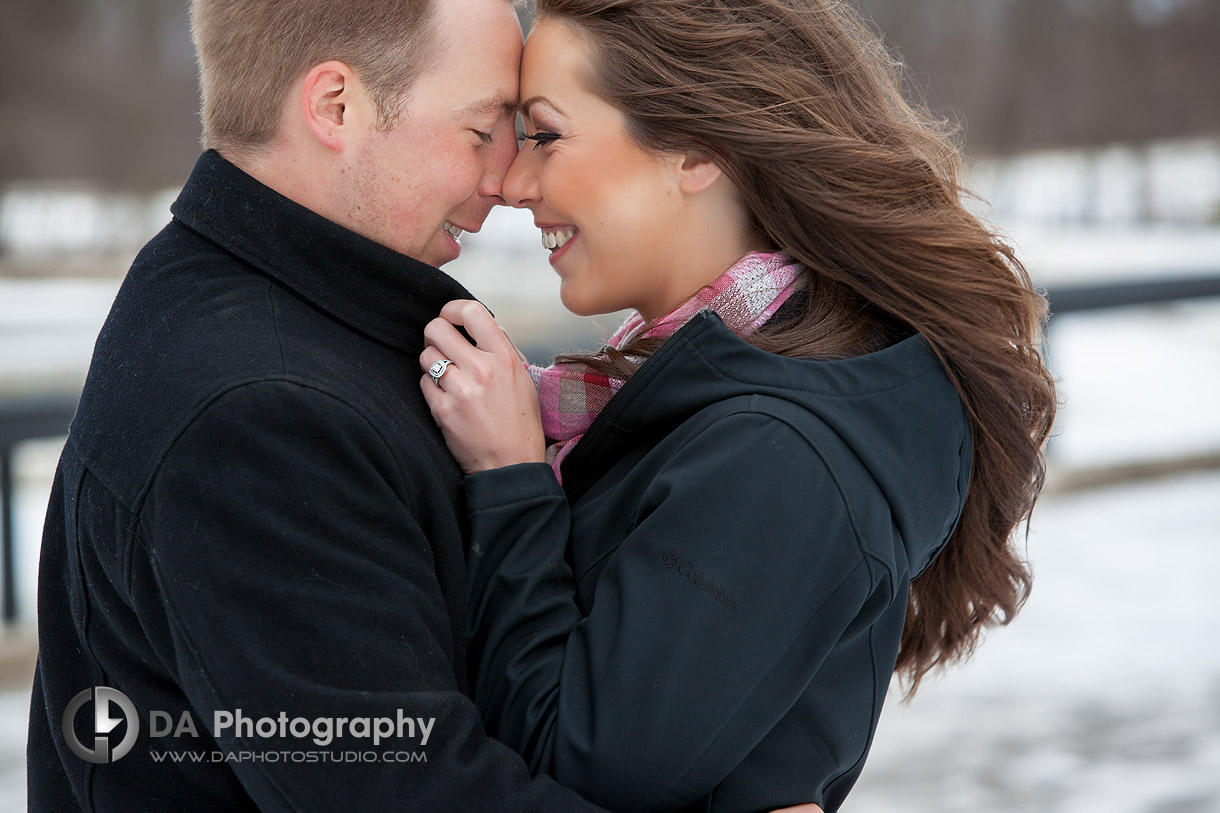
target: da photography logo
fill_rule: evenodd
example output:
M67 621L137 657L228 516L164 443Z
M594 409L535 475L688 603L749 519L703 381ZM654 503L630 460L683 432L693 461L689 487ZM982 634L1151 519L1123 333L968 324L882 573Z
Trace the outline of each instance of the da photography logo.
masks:
M139 731L139 722L135 706L124 694L110 687L97 687L84 690L74 697L65 709L62 725L63 735L71 751L86 762L97 764L104 764L119 760L131 750L137 739ZM93 724L94 741L91 748L80 742L76 732L75 720L80 711L91 699L94 705ZM111 750L111 735L125 720L126 731L118 745ZM111 715L116 708L122 715L116 718Z

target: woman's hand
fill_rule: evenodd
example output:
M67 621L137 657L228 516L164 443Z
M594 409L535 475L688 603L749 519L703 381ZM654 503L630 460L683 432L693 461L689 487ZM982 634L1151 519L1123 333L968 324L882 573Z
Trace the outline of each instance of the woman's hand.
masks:
M465 474L527 462L545 461L545 441L540 420L537 392L524 364L524 359L496 321L482 304L467 299L450 301L423 332L427 345L419 360L425 374L420 381L423 394L453 456ZM436 383L427 372L433 363L442 359L451 361ZM462 326L477 344L472 345L454 326Z

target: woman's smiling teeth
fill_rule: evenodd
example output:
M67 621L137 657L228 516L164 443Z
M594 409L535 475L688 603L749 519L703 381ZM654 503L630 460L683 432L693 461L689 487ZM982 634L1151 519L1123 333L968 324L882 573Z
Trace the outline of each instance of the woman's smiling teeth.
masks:
M451 236L453 237L455 241L460 241L463 230L446 221L443 225L443 229Z
M551 229L543 230L541 236L543 246L553 252L564 246L576 233L576 229L572 228L563 228L559 229Z

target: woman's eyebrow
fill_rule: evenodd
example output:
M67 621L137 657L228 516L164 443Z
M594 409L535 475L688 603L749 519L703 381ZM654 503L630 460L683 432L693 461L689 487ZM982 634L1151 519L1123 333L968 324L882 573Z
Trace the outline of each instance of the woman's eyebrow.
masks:
M523 115L529 115L529 111L532 106L536 104L544 104L560 115L564 115L563 111L551 101L543 96L534 96L521 103L520 108Z

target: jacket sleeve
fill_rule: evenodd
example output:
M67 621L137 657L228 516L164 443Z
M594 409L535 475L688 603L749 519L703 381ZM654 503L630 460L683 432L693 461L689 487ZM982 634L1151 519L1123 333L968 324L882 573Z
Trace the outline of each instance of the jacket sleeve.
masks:
M576 605L574 576L564 557L571 527L566 496L545 464L528 464L476 474L466 479L472 530L470 635L476 698L490 732L521 751L534 769L547 772L592 800L616 810L678 809L708 795L799 698L828 652L858 617L875 583L875 563L863 554L854 522L833 475L805 437L773 416L742 412L719 420L675 452L646 489L635 516L622 517L627 535L600 577L587 617Z
M431 548L406 498L405 477L379 433L355 409L314 388L286 382L262 382L237 387L211 404L179 435L154 480L142 510L134 556L147 556L149 605L161 608L170 633L159 653L187 695L199 724L211 731L246 790L262 810L590 810L596 809L547 778L533 779L518 755L485 735L475 705L458 690L451 658L453 632L435 573ZM216 712L238 712L250 721L305 718L295 733L281 725L215 730ZM358 762L273 755L290 751L373 755ZM305 724L322 718L331 722L298 737Z

